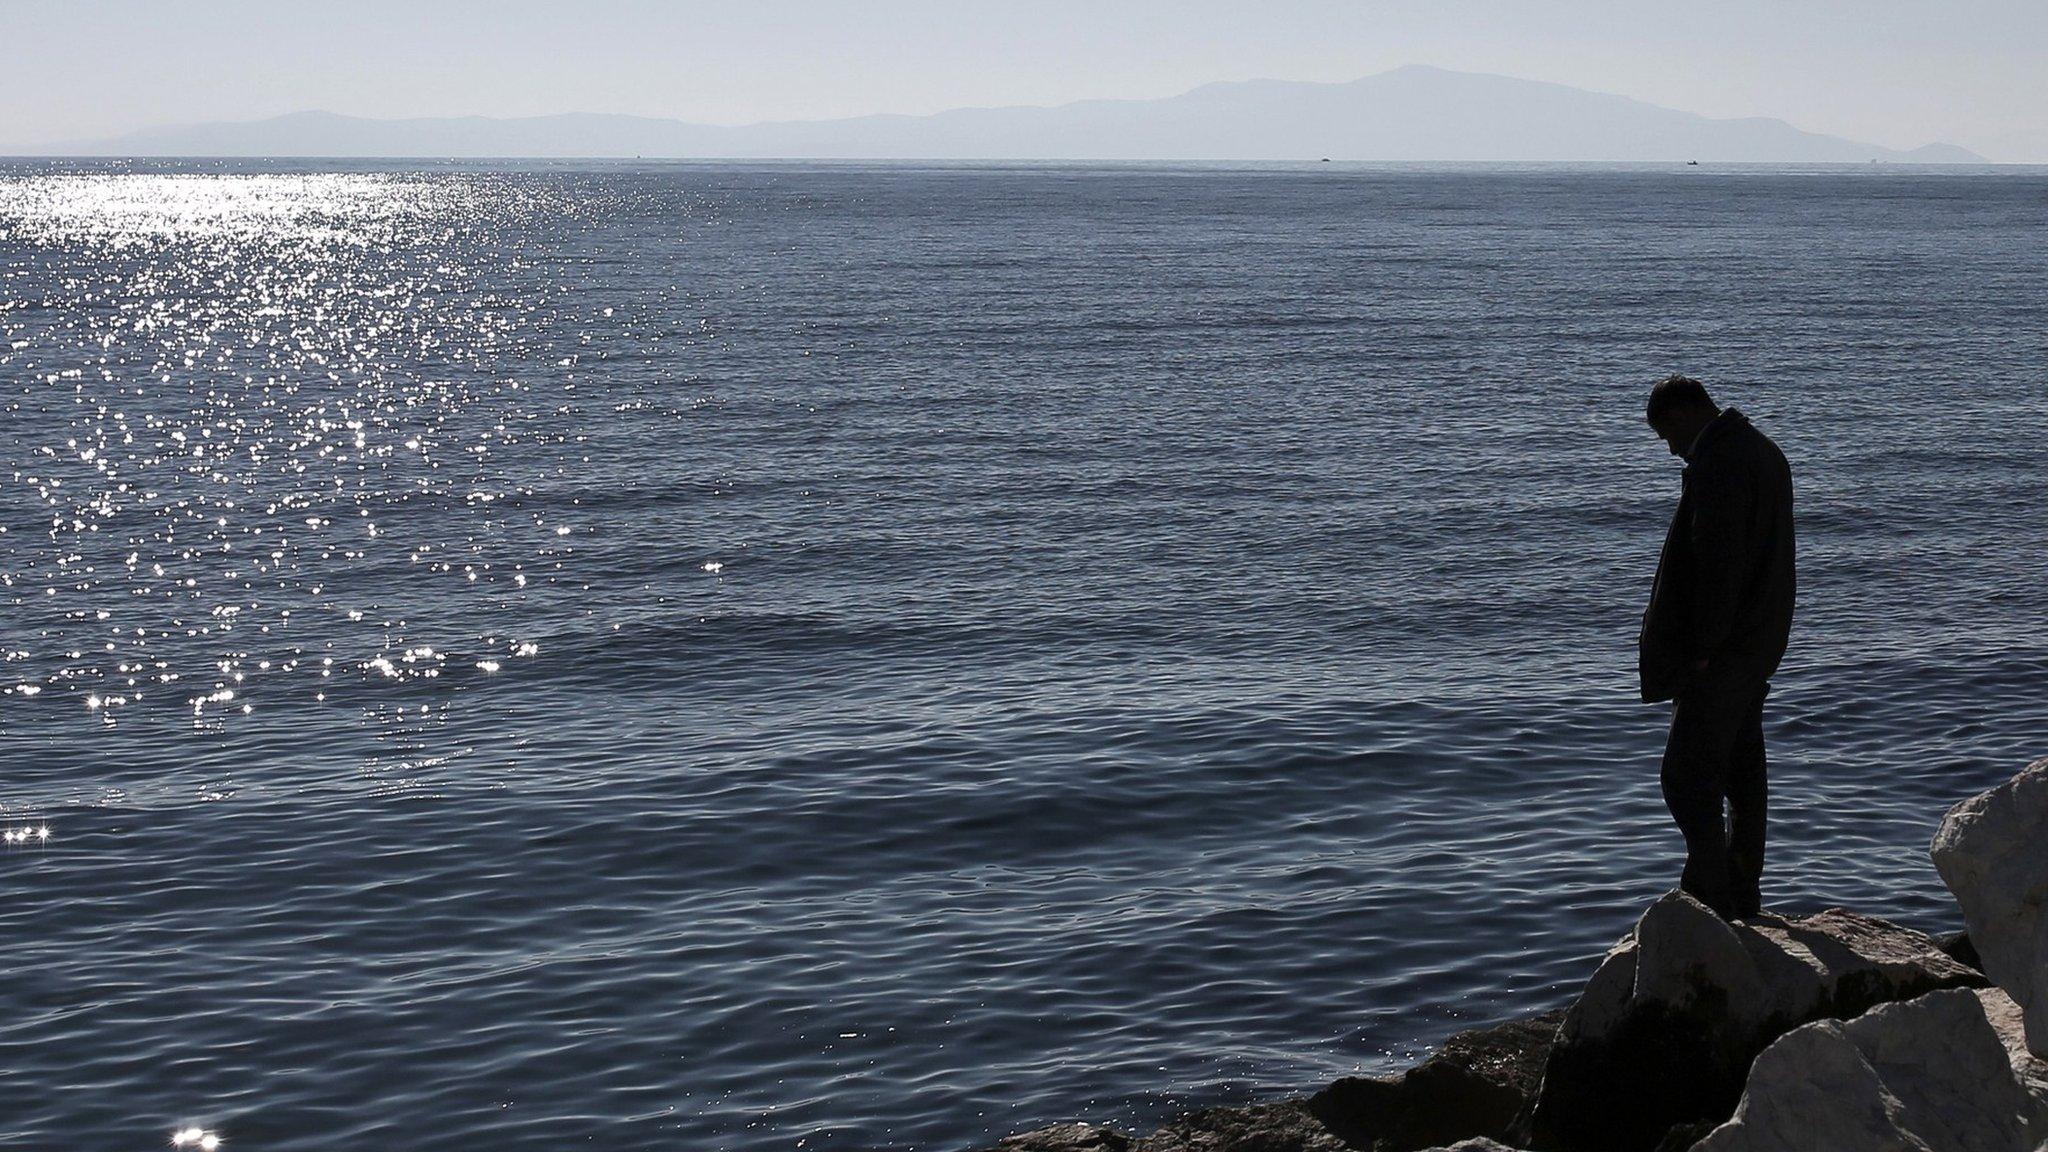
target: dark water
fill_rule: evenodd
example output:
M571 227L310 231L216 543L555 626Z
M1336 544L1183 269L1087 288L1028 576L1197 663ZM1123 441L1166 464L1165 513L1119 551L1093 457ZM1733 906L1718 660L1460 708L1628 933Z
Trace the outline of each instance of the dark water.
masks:
M1559 1003L1679 863L1655 784L1663 712L1633 702L1633 636L1678 473L1638 415L1646 382L1675 369L1704 376L1787 448L1800 485L1802 614L1769 714L1776 826L1767 900L1797 910L1840 903L1933 928L1957 922L1923 851L1942 809L2048 751L2048 519L2040 459L2048 385L2048 173L1909 171L718 167L397 170L17 163L0 170L0 867L0 1137L25 1147L152 1148L190 1126L240 1149L953 1149L1061 1118L1146 1126L1195 1105L1266 1097L1397 1064L1459 1027Z

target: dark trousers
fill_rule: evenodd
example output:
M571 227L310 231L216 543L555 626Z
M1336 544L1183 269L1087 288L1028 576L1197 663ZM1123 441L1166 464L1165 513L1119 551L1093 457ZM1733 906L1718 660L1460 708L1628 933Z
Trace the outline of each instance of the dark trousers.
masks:
M1766 839L1766 763L1761 714L1768 684L1749 681L1729 682L1708 672L1678 695L1660 775L1664 799L1684 838L1688 854L1679 887L1727 919L1755 916L1760 909L1760 886Z

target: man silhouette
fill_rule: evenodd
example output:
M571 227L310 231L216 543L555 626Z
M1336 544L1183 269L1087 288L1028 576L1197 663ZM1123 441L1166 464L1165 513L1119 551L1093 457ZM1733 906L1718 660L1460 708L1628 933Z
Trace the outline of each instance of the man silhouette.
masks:
M1639 671L1644 702L1675 701L1661 773L1662 795L1686 842L1687 858L1679 887L1729 920L1758 914L1766 827L1766 762L1762 728L1763 700L1788 643L1795 593L1793 495L1789 465L1778 447L1734 408L1719 409L1699 381L1674 374L1653 386L1646 409L1650 426L1685 463L1681 497L1666 538L1639 640Z

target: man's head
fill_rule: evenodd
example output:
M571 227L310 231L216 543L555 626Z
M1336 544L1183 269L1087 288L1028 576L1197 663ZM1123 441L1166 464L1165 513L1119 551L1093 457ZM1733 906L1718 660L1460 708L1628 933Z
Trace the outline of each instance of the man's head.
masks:
M1720 411L1700 381L1681 375L1672 375L1653 385L1647 404L1647 418L1655 433L1666 442L1672 454L1683 457L1706 426Z

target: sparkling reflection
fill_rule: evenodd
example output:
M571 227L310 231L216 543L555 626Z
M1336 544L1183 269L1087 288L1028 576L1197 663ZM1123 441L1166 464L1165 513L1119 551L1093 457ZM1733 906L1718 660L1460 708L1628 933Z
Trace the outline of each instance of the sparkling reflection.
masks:
M0 417L10 430L0 456L0 646L10 674L0 694L63 702L104 726L153 701L181 705L191 724L216 725L281 700L326 701L351 670L356 688L485 676L539 650L513 637L528 597L549 593L574 551L536 497L586 462L573 433L572 381L524 378L537 326L552 320L546 299L506 295L499 233L563 204L498 179L361 173L253 174L78 172L0 176L0 243L8 270L0 305ZM434 612L397 610L431 596Z
M215 1152L223 1143L222 1138L217 1134L192 1125L173 1133L169 1141L174 1148L196 1148L203 1152Z
M50 827L45 823L31 826L10 827L0 831L0 839L10 846L34 843L38 845L46 844L51 838L52 834Z

